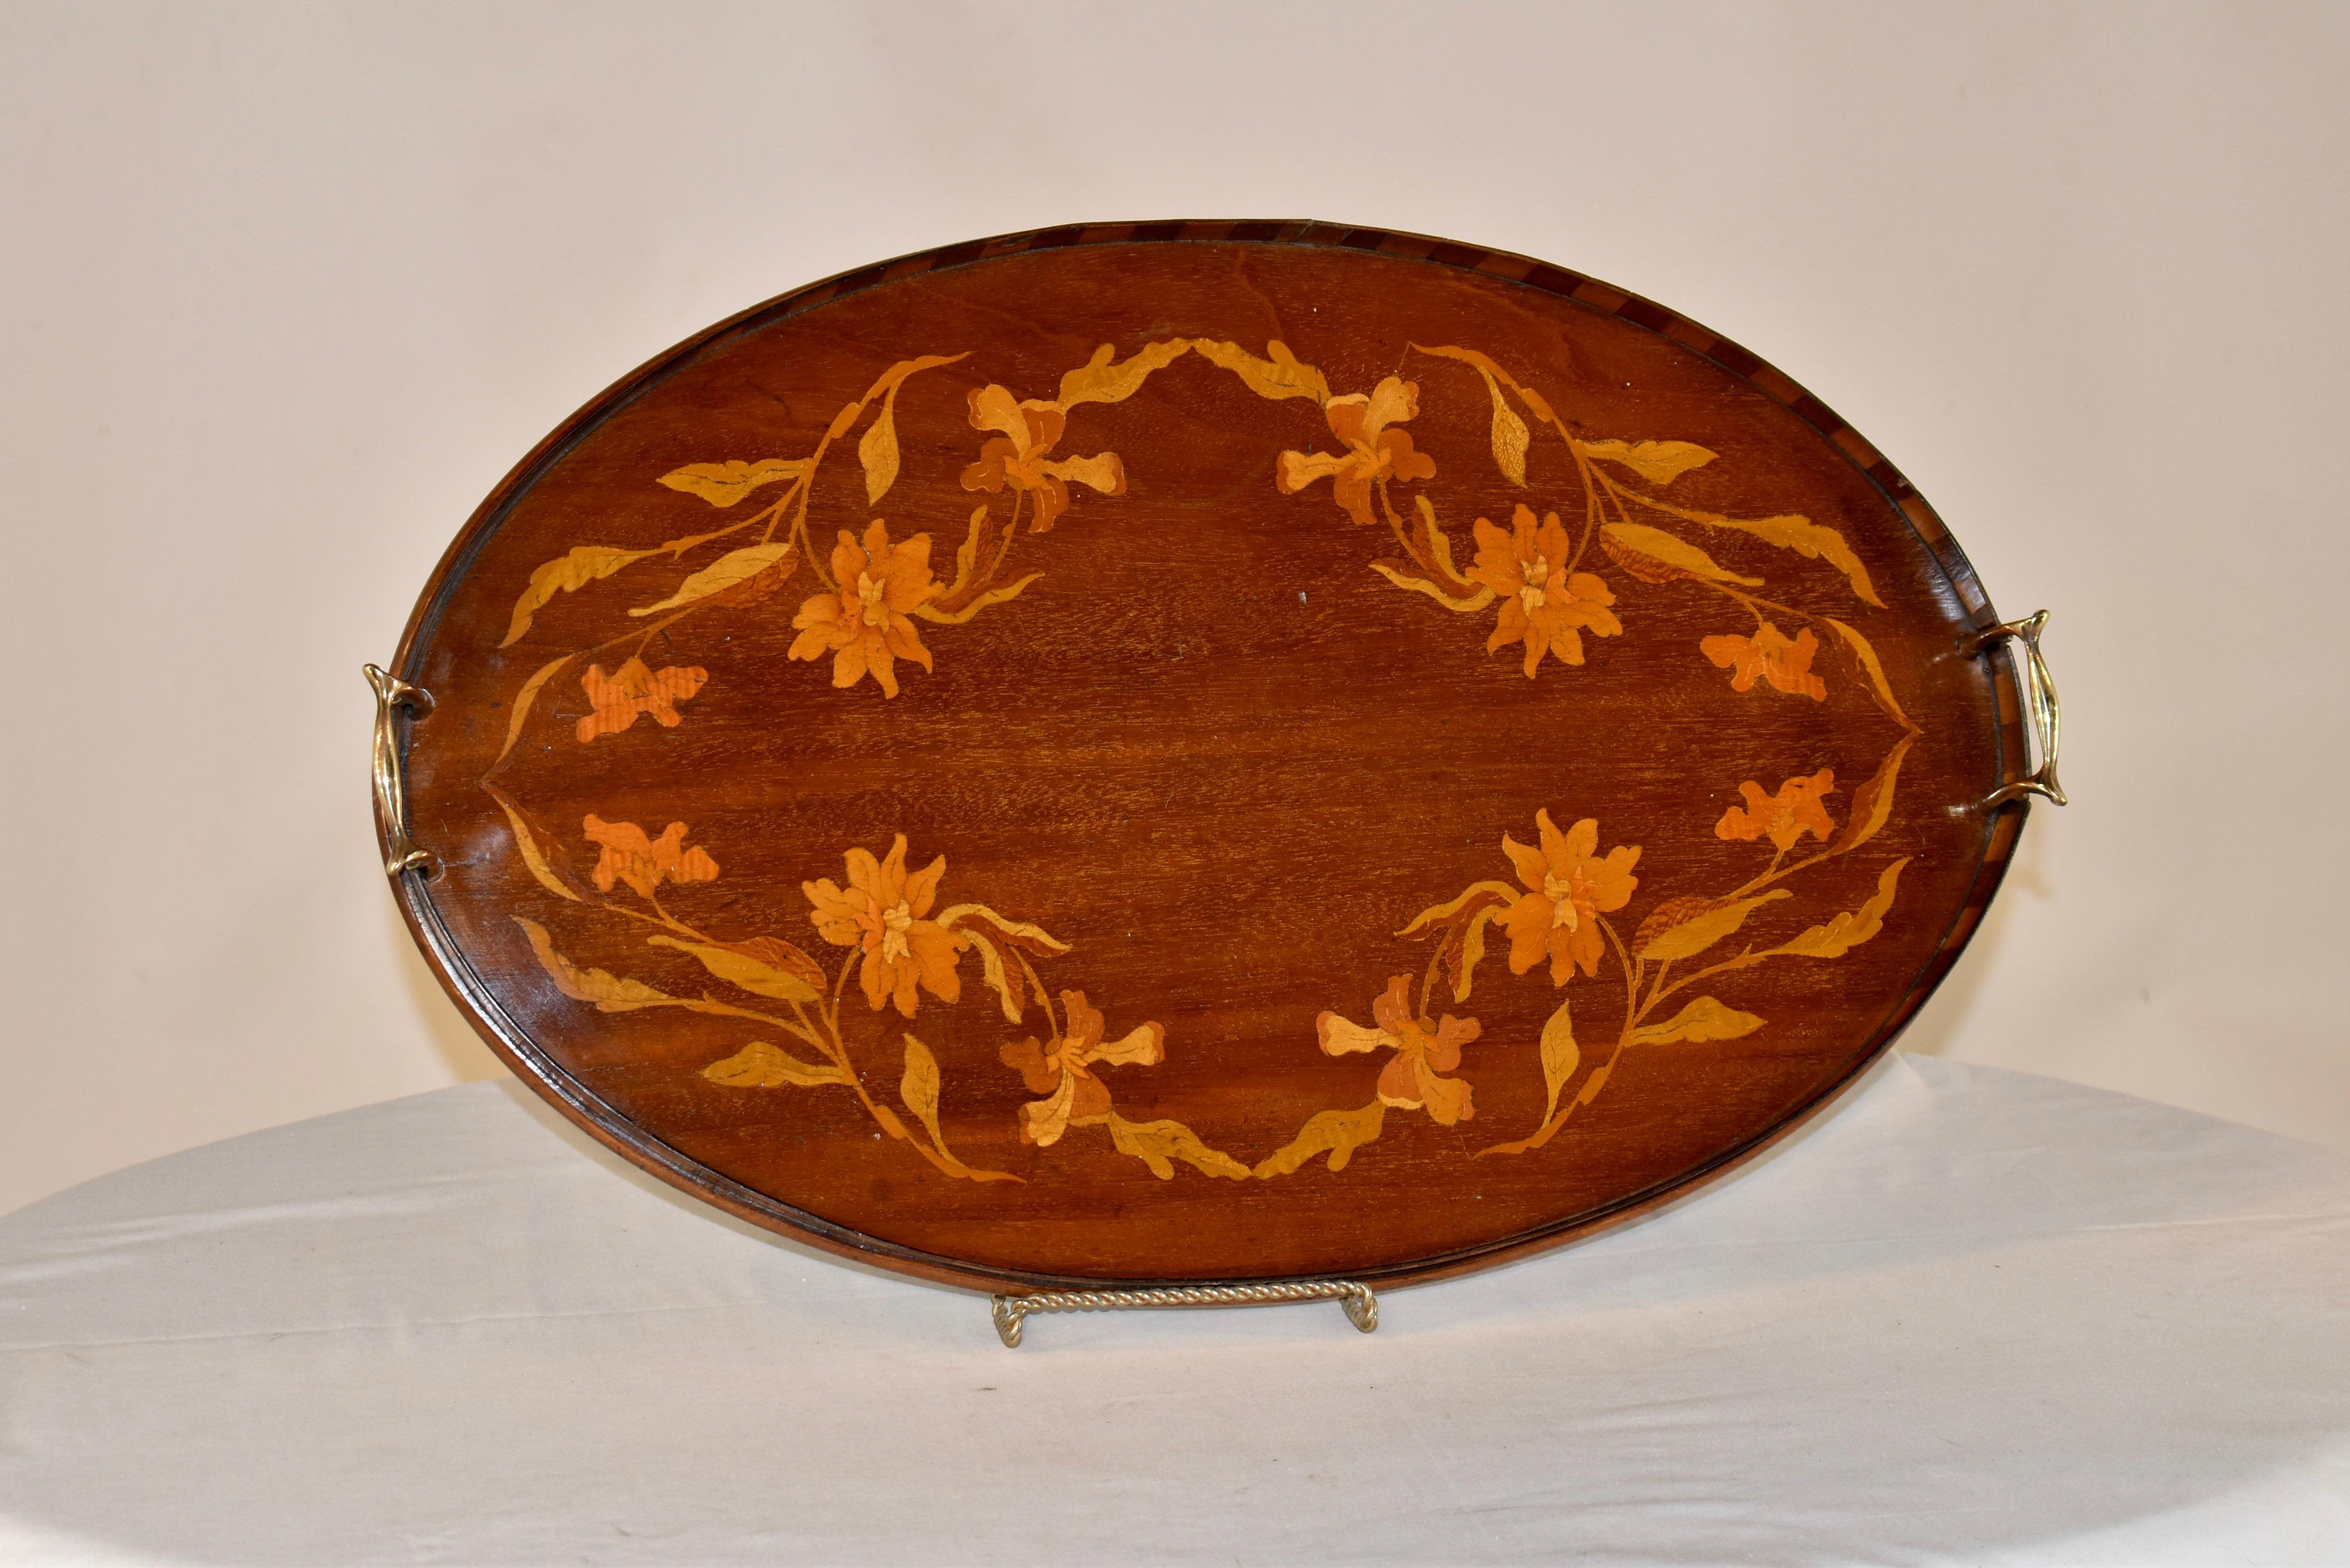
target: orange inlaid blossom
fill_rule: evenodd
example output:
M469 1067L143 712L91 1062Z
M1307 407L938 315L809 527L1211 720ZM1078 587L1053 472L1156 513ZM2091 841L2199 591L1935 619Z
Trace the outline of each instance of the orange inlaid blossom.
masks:
M1385 478L1404 482L1434 477L1436 470L1433 460L1415 451L1410 434L1390 427L1417 416L1417 384L1391 376L1380 381L1371 394L1356 393L1330 399L1324 410L1329 428L1346 448L1342 452L1309 454L1285 450L1277 460L1276 483L1283 493L1293 495L1323 477L1332 478L1335 499L1360 524L1375 522L1370 502L1374 484Z
M1066 991L1061 993L1066 1028L1047 1045L1032 1037L1000 1049L1002 1062L1020 1071L1030 1092L1048 1097L1023 1106L1022 1140L1042 1147L1051 1147L1068 1127L1107 1122L1113 1107L1109 1091L1091 1069L1096 1065L1154 1065L1164 1059L1164 1027L1148 1022L1117 1042L1104 1044L1105 1015L1089 1005L1083 992Z
M1388 1047L1398 1054L1384 1065L1378 1082L1378 1099L1387 1106L1408 1109L1425 1108L1439 1124L1449 1126L1474 1117L1471 1085L1440 1075L1459 1067L1461 1046L1477 1039L1481 1032L1478 1021L1445 1014L1440 1022L1414 1016L1410 1004L1410 976L1396 975L1372 1006L1377 1027L1361 1026L1334 1012L1325 1011L1315 1020L1321 1049L1332 1056Z
M1785 780L1775 796L1766 796L1759 782L1749 780L1739 786L1746 805L1730 807L1715 826L1718 838L1751 841L1766 835L1782 854L1791 850L1807 830L1824 843L1835 829L1824 806L1823 797L1834 792L1834 770L1823 770L1816 774Z
M1031 532L1047 532L1070 503L1068 483L1074 481L1111 497L1125 493L1126 483L1121 462L1115 453L1105 452L1090 457L1051 460L1047 456L1066 429L1066 413L1057 404L1038 400L1018 401L1006 387L993 384L970 392L970 421L973 429L1001 432L983 446L980 460L965 467L960 479L964 489L997 493L1007 484L1032 496Z
M1732 690L1742 692L1751 690L1759 675L1780 691L1824 700L1826 689L1821 677L1811 672L1811 664L1820 644L1807 627L1791 642L1773 624L1765 621L1752 636L1716 635L1700 639L1700 650L1717 666L1734 669Z
M1602 578L1589 573L1565 571L1570 543L1555 512L1545 515L1538 526L1531 508L1518 504L1509 533L1482 516L1473 524L1479 553L1468 576L1491 587L1501 600L1496 625L1487 643L1488 654L1523 639L1525 676L1533 678L1545 651L1571 666L1585 662L1578 628L1587 628L1599 636L1619 635L1624 628L1610 607L1616 599Z
M584 818L583 833L601 849L591 877L600 891L610 892L619 881L649 899L663 881L683 883L713 881L721 869L702 846L685 847L682 842L690 829L681 822L671 822L658 839L650 838L642 827L632 823L608 823L591 813Z
M631 657L608 677L599 664L592 664L579 680L592 711L577 723L576 733L581 742L629 730L639 716L649 714L662 727L676 728L682 721L674 704L692 699L709 678L704 668L669 666L655 673L640 658Z
M1548 952L1554 984L1565 984L1578 964L1586 975L1594 975L1606 949L1597 916L1622 909L1638 884L1632 873L1641 853L1639 846L1616 846L1604 858L1596 856L1598 830L1596 819L1580 819L1564 835L1555 828L1544 809L1537 812L1540 847L1524 846L1505 835L1503 845L1528 891L1501 919L1512 940L1510 967L1513 974L1525 974Z
M788 650L791 659L814 661L828 650L834 654L833 686L850 689L868 672L889 698L899 693L893 661L902 656L931 670L932 658L920 640L909 613L943 590L929 568L930 535L919 534L892 546L883 520L875 519L861 542L843 529L830 559L838 591L808 597L793 619L800 633Z
M892 1000L904 1018L914 1018L918 1006L917 985L950 1004L960 998L960 980L956 969L963 940L925 917L931 912L946 864L943 855L920 871L907 872L908 838L899 834L887 857L879 861L862 846L847 849L845 857L850 886L845 891L829 878L803 883L803 891L814 907L810 919L826 940L836 946L862 949L859 984L874 1011Z

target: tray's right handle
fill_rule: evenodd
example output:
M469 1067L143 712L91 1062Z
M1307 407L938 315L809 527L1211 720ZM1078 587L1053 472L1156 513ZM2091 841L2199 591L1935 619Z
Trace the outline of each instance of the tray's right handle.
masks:
M2028 795L2038 795L2061 807L2068 802L2057 776L2060 739L2060 709L2056 689L2040 648L2040 639L2050 613L2043 609L2025 618L1991 627L1968 639L1961 646L1970 656L1979 656L2002 642L2012 642L2022 650L2015 661L2030 728L2035 732L2041 764L2030 776L2002 786L1984 800L1983 808L1989 812Z

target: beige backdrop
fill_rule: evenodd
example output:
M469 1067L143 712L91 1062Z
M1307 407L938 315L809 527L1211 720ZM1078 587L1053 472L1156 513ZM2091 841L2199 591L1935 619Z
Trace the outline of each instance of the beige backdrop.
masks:
M386 658L441 548L508 465L595 389L708 321L803 281L883 256L991 233L1108 217L1299 215L1428 232L1554 259L1664 300L1781 364L1867 434L1936 500L2004 611L2055 610L2049 649L2065 697L2069 813L2038 812L1997 911L1907 1045L2078 1079L2350 1147L2350 1059L2336 981L2345 923L2342 457L2350 11L2338 6L1052 5L0 5L0 473L5 473L5 1096L0 1096L0 1210L131 1161L259 1127L498 1071L411 951L374 862L365 780L369 703L357 667Z

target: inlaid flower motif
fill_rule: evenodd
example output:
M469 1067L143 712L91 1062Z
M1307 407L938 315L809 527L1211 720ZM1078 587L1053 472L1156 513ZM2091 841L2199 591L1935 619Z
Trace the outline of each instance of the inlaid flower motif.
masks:
M1391 376L1379 382L1371 394L1356 393L1330 399L1324 408L1328 427L1344 447L1344 452L1306 453L1285 450L1277 460L1276 483L1284 494L1294 494L1324 477L1331 478L1336 500L1358 524L1374 523L1371 498L1375 483L1388 477L1403 483L1435 476L1433 459L1415 451L1409 433L1391 427L1417 416L1417 384Z
M829 650L833 655L833 686L850 689L868 672L889 698L899 694L893 662L902 656L931 670L932 658L920 640L910 612L943 591L930 569L931 535L920 533L892 546L882 519L872 521L861 543L848 530L841 530L830 561L838 590L806 598L792 623L800 632L788 651L791 659L814 661Z
M1062 992L1064 1032L1046 1044L1033 1037L1001 1048L1002 1062L1020 1071L1030 1092L1047 1097L1023 1106L1022 1140L1045 1147L1055 1143L1069 1127L1101 1124L1108 1119L1113 1105L1109 1092L1092 1069L1097 1065L1153 1065L1164 1059L1164 1029L1156 1023L1147 1023L1116 1042L1104 1044L1105 1015L1089 1005L1082 991Z
M1480 516L1473 525L1479 550L1469 577L1492 588L1501 602L1496 625L1487 642L1487 652L1523 640L1525 675L1531 679L1546 651L1569 666L1584 663L1584 653L1578 628L1587 628L1599 636L1620 635L1623 627L1611 607L1616 598L1602 578L1591 573L1565 571L1570 541L1555 512L1545 515L1538 525L1531 508L1518 504L1509 532Z
M666 667L655 673L640 658L631 657L608 677L599 664L591 665L579 680L591 707L591 712L578 721L575 732L581 742L628 731L640 715L649 714L662 727L673 728L682 722L674 704L692 699L707 680L707 670L700 667Z
M690 830L682 822L671 822L658 839L650 838L642 827L632 823L608 823L591 813L584 818L583 832L589 840L601 847L591 878L600 891L610 892L617 883L624 883L642 897L650 898L662 882L689 883L712 881L721 868L701 846L685 847L682 841Z
M1595 974L1606 947L1596 917L1624 908L1638 883L1632 872L1641 854L1639 846L1617 846L1604 857L1596 856L1598 830L1596 819L1581 819L1563 835L1555 827L1545 810L1537 811L1540 847L1524 846L1505 835L1503 845L1528 890L1501 919L1511 939L1510 968L1514 974L1525 974L1549 954L1554 984L1565 984L1578 965L1586 975Z
M1387 1106L1408 1109L1426 1108L1436 1121L1448 1127L1474 1117L1471 1085L1441 1075L1459 1068L1461 1047L1480 1036L1480 1023L1446 1014L1439 1022L1414 1016L1410 1004L1410 976L1397 974L1372 1005L1376 1027L1360 1025L1334 1012L1325 1011L1315 1020L1321 1050L1333 1056L1383 1048L1397 1052L1381 1071L1378 1083L1378 1099Z
M1056 404L1037 400L1018 401L1006 387L993 384L970 392L970 421L974 430L1000 432L983 446L980 460L965 467L960 479L964 489L998 493L1007 485L1032 497L1031 532L1047 532L1070 503L1068 483L1075 481L1112 497L1125 493L1126 482L1119 458L1109 452L1088 457L1053 460L1048 455L1065 431L1066 414Z
M1824 843L1835 829L1823 805L1823 797L1834 792L1834 770L1823 770L1814 775L1786 779L1774 797L1765 794L1759 782L1749 780L1739 786L1746 805L1731 807L1716 825L1716 834L1721 839L1751 841L1766 835L1782 855L1791 850L1807 830Z
M877 1011L891 1000L904 1018L914 1018L918 1006L917 986L950 1004L960 997L960 981L956 967L963 944L960 938L928 919L947 862L942 855L920 871L907 872L908 838L899 833L887 857L879 861L862 847L850 847L845 857L850 886L845 890L828 878L802 884L813 909L810 919L828 943L863 950L858 980L870 1006Z
M1808 627L1791 641L1773 624L1765 621L1752 636L1716 635L1700 639L1700 650L1717 666L1734 669L1732 690L1742 692L1751 690L1759 675L1779 691L1825 700L1825 681L1810 669L1820 645Z

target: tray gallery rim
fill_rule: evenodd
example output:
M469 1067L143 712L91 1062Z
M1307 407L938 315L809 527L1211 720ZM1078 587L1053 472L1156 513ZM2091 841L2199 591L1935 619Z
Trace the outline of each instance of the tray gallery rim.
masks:
M617 410L727 339L885 282L1029 252L1091 245L1213 241L1348 250L1481 272L1574 301L1670 340L1788 407L1885 496L1944 575L1976 635L1995 632L2000 620L1961 547L1917 490L1875 448L1793 379L1729 339L1641 296L1534 258L1389 230L1306 222L1186 221L1066 225L944 245L846 271L750 306L661 351L584 403L518 462L473 512L437 564L406 625L391 669L401 680L413 679L454 587L513 506L575 443ZM1060 1273L984 1265L877 1238L755 1190L682 1154L608 1105L543 1052L476 971L433 901L431 879L412 871L392 877L403 919L444 990L494 1053L575 1125L646 1172L734 1217L838 1255L960 1289L1026 1292L1150 1286L1248 1286L1326 1277L1324 1273L1180 1275ZM2005 874L2028 806L2015 798L1985 812L1967 899L1951 916L1929 958L1839 1073L1768 1127L1695 1168L1598 1207L1510 1237L1390 1264L1347 1270L1347 1277L1382 1288L1427 1282L1503 1263L1581 1240L1703 1189L1815 1120L1879 1059L1940 983L1972 936ZM2015 674L2007 660L1992 659L2002 782L2012 787L2028 782L2031 755ZM378 835L389 856L406 845L400 824L378 812ZM405 751L407 719L395 718L394 745Z

